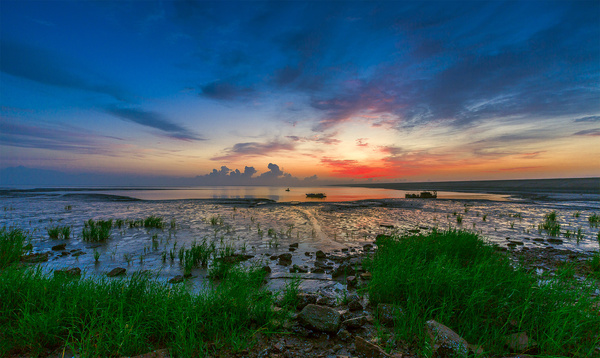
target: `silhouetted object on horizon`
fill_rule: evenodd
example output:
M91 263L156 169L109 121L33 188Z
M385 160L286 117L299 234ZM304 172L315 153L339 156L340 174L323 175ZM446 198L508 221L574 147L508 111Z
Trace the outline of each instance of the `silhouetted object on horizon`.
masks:
M429 199L433 199L437 198L437 191L429 192L431 191L423 191L419 194L406 193L405 195L405 198L418 198Z
M325 194L321 193L307 193L306 196L308 198L325 198L326 196Z

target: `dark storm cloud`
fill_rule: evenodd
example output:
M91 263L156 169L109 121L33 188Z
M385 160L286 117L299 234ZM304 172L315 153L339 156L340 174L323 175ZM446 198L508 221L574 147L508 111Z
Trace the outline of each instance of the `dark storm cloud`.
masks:
M71 61L61 58L57 53L38 47L10 41L3 39L0 43L0 70L5 73L47 85L90 91L106 94L118 100L122 100L126 97L126 93L122 89L115 85L100 79L91 78L89 71L83 69L76 65ZM73 69L80 68L79 74Z
M141 125L160 130L165 136L176 139L183 140L204 140L202 138L193 132L173 122L159 113L131 108L125 108L111 107L106 109L106 112L124 120L130 121Z

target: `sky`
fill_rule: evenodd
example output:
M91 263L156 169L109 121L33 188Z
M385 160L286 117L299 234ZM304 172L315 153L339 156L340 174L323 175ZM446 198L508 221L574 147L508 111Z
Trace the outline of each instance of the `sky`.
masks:
M18 167L83 175L196 178L197 183L236 184L267 182L312 183L377 181L381 182L547 178L600 176L600 3L596 1L384 1L271 1L0 1L0 170Z

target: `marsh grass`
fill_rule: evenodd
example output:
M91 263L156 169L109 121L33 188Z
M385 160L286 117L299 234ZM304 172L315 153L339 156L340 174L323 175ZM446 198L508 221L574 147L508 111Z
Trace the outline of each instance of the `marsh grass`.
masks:
M560 224L558 223L556 210L551 212L545 215L545 219L544 223L538 225L538 229L541 233L541 231L545 231L551 236L556 236L560 235Z
M475 234L462 231L433 232L427 235L396 237L381 237L377 240L378 250L373 260L367 262L373 275L368 287L372 303L393 303L402 307L403 315L395 321L396 339L412 342L416 347L426 347L426 334L423 327L426 320L433 319L448 326L471 343L481 345L488 355L505 354L504 337L510 334L524 331L537 342L542 355L592 356L599 342L600 318L594 306L600 302L600 298L591 296L595 287L590 282L578 283L566 271L559 271L555 276L541 278L513 265L508 257L483 241Z
M112 225L112 219L108 220L101 220L95 221L91 219L84 223L84 227L82 230L82 237L84 241L97 242L104 241L110 238L110 236Z
M69 226L61 226L55 225L57 226L51 226L46 229L47 232L50 239L69 239L70 237L71 231L71 227Z
M588 218L589 225L592 227L598 227L600 224L600 215L593 213L595 214L590 215Z
M0 270L15 262L19 261L21 256L26 250L25 243L27 240L27 236L25 232L19 229L14 229L10 230L3 226L0 230Z
M67 345L81 357L133 356L164 347L169 348L174 356L193 357L211 355L215 350L226 349L234 352L250 347L256 330L269 331L276 315L272 308L273 298L270 292L261 289L264 272L256 267L247 269L232 267L221 282L198 294L189 293L182 285L174 286L159 282L147 275L135 274L123 279L91 278L72 279L44 274L41 268L22 269L11 267L0 272L0 351L10 354L24 352L36 356Z
M162 217L151 215L144 219L143 224L144 228L156 228L160 229L164 228L165 224Z

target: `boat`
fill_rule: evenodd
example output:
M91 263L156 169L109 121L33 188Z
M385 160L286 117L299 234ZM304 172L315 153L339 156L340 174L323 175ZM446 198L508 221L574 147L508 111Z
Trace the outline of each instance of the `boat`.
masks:
M405 194L405 198L418 198L429 199L433 199L437 198L437 191L422 191L422 192L418 194L408 193Z
M308 198L325 198L326 196L325 194L321 193L307 193L306 196Z
M288 188L284 191L289 192L291 190Z

